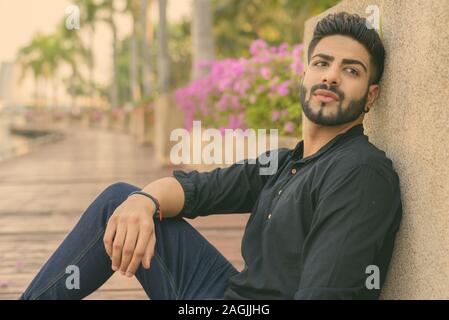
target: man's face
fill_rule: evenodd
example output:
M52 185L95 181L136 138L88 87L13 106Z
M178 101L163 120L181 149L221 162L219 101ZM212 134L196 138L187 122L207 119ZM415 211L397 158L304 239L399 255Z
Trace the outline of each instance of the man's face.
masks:
M373 103L379 90L378 85L369 85L369 80L373 72L369 53L361 44L349 37L340 35L334 35L323 38L316 46L312 54L301 85L300 99L304 113L309 120L319 125L336 126L352 122L358 119L363 113L364 108Z

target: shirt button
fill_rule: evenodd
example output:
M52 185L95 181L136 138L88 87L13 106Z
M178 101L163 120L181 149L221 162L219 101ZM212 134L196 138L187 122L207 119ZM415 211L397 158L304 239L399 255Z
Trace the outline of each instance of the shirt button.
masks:
M271 219L271 213L270 213L267 218L270 219Z
M297 171L294 167L291 171L292 174L295 175Z
M278 194L279 196L282 192L282 190L279 190Z

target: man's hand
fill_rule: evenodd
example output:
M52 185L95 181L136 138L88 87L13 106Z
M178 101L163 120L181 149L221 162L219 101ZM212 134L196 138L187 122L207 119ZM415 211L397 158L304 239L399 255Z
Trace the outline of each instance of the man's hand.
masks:
M103 240L106 250L112 261L112 269L115 271L119 270L125 276L132 277L141 263L147 270L150 266L150 260L154 254L154 250L156 239L154 229L154 223L153 218L156 208L152 200L142 195L136 194L131 196L119 206L118 206L109 220L107 226Z

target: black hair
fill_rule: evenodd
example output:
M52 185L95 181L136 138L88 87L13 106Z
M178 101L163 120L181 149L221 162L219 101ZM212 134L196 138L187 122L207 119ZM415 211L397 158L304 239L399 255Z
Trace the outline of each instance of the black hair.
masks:
M375 68L370 80L371 84L378 84L383 75L385 55L385 50L382 42L378 34L374 28L368 28L369 24L366 19L356 14L350 14L346 12L338 12L340 13L329 14L326 17L319 21L314 31L313 37L309 44L308 51L308 61L310 61L311 55L320 40L327 36L336 35L344 35L352 38L364 46L371 56L371 63Z

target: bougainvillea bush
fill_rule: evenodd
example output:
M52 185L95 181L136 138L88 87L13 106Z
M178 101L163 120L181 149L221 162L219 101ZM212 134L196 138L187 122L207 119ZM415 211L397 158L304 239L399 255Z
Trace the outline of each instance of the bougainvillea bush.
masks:
M223 132L225 128L279 129L279 135L293 136L298 137L301 133L301 123L300 119L301 111L298 88L304 66L301 59L302 43L291 47L285 43L277 47L270 47L264 40L255 40L250 47L251 56L247 58L221 60L208 63L203 63L198 67L209 68L210 72L207 76L191 83L175 92L175 97L177 104L185 114L185 127L190 130L193 120L201 120L204 128L219 128Z

